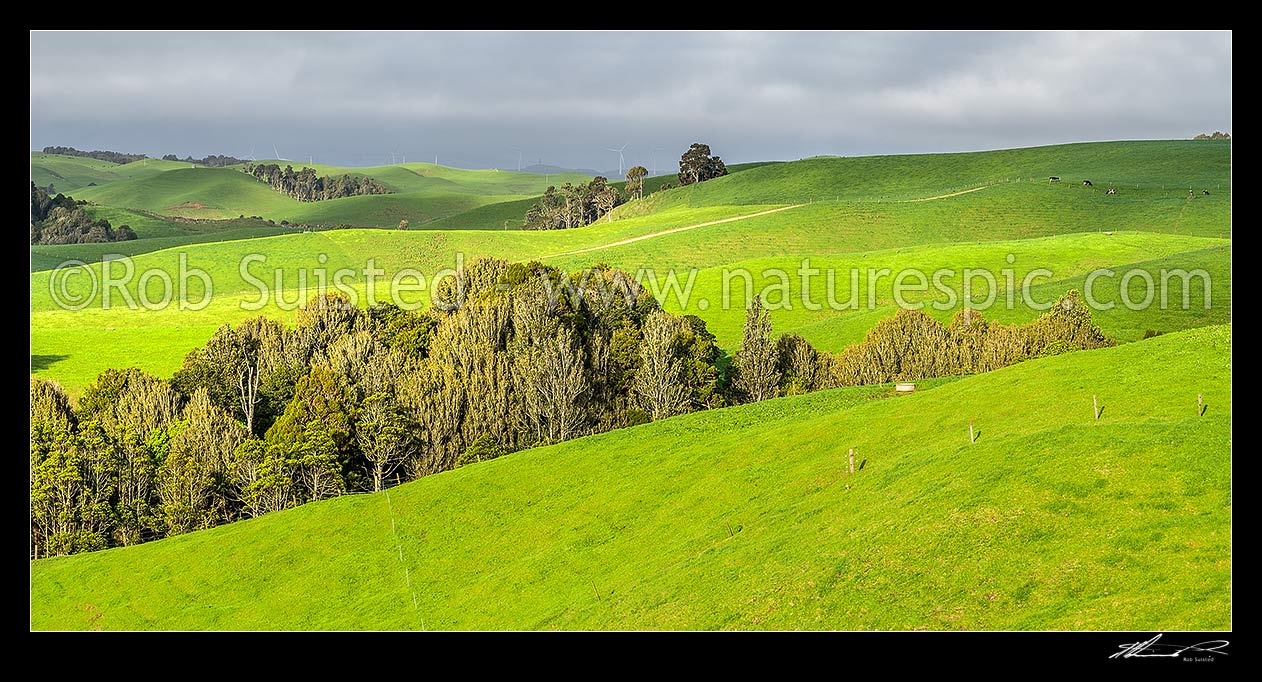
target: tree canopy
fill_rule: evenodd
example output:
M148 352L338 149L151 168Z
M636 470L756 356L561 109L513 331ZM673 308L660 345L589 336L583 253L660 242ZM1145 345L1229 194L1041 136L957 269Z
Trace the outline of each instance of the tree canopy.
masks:
M598 176L586 184L575 185L566 182L559 189L549 185L542 198L527 211L522 229L539 230L567 229L589 225L606 216L624 201L621 193L602 176Z
M63 244L100 243L132 240L138 238L130 226L124 225L114 228L106 219L94 219L71 197L60 194L53 196L31 182L31 244Z
M719 156L711 156L711 150L708 145L701 143L693 143L680 159L678 179L681 186L700 182L729 174L726 167Z
M393 193L391 189L369 176L354 176L347 174L336 176L318 176L314 169L306 167L296 172L289 164L283 169L277 164L247 164L242 171L267 183L278 191L300 201L309 202L353 196Z

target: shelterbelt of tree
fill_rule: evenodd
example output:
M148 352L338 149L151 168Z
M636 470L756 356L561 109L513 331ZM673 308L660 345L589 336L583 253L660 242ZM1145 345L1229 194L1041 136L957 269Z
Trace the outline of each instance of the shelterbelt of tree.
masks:
M896 397L889 385L843 388L685 415L477 462L375 494L346 496L148 544L32 562L32 627L36 629L1016 629L1182 630L1231 628L1231 328L1217 324L1108 348L1060 354L965 378L920 382L912 395Z

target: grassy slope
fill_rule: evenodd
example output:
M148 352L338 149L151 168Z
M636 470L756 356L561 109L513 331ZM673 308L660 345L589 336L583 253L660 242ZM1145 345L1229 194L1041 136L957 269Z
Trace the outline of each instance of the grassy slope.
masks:
M657 191L665 184L679 185L679 180L676 173L669 173L644 178L644 194L650 194ZM733 174L764 166L783 163L779 161L762 161L737 164L730 164L726 166L729 174ZM625 189L626 181L618 178L609 178L611 184L621 190Z
M133 364L164 375L175 369L186 352L201 343L224 321L235 322L255 314L238 306L257 297L239 275L236 264L245 253L267 253L268 265L277 267L287 288L298 286L297 270L309 266L314 254L327 254L330 269L346 266L358 271L370 257L390 275L403 267L418 266L428 273L454 264L453 252L493 254L508 258L543 257L573 244L541 242L522 232L383 233L378 231L336 231L192 246L137 257L137 272L151 266L178 273L178 253L186 253L191 266L205 269L216 282L216 299L202 311L134 311L122 308L63 311L54 309L48 294L49 278L43 274L32 279L32 341L35 354L58 358L36 372L60 380L74 393L107 367ZM849 301L849 268L921 269L983 267L999 273L1011 266L1018 283L1032 267L1046 267L1056 273L1053 284L1039 279L1034 300L1048 300L1070 288L1081 288L1083 278L1094 268L1139 263L1160 256L1159 264L1146 266L1159 282L1159 267L1206 268L1214 285L1211 311L1204 311L1199 290L1194 291L1195 311L1149 309L1138 313L1121 307L1095 316L1107 332L1127 341L1139 338L1145 330L1171 331L1229 319L1231 284L1228 245L1221 239L1132 232L1107 235L1090 233L1025 240L922 247L810 257L812 268L837 268L842 274L834 280L835 301ZM833 351L860 339L877 319L893 314L891 277L878 280L876 310L839 311L827 306L827 281L822 275L813 280L811 300L826 307L812 312L801 305L800 258L777 256L708 267L698 272L686 310L673 294L666 298L666 308L701 315L729 351L739 342L744 300L743 280L733 280L727 305L723 306L723 270L749 269L755 293L780 280L762 274L766 268L780 268L789 275L791 310L776 310L772 317L778 331L797 331L821 347ZM551 259L571 268L603 260L623 264L625 260L609 250ZM994 308L986 316L1007 322L1026 320L1038 313L1022 306L1011 312ZM1096 287L1100 300L1116 300L1116 280L1102 280ZM262 312L287 321L292 316L272 302ZM310 296L291 291L284 294L284 301L303 301ZM963 284L958 276L945 282L958 292ZM696 220L698 210L679 215L676 220ZM704 250L702 242L674 253ZM1017 260L1010 266L1005 260L1010 252ZM85 280L74 277L68 284L81 285ZM704 232L704 228L672 237ZM556 237L574 237L573 230Z
M440 230L511 230L520 228L527 210L538 201L537 195L528 198L492 203L425 224L425 229ZM674 175L650 177L645 180L645 193L656 192L662 184L678 182ZM732 174L776 162L760 162L758 163L735 164L728 168ZM548 176L548 184L559 186L558 176ZM621 189L627 184L623 181L610 183ZM628 215L642 215L640 212ZM559 178L563 181L568 178Z
M693 191L693 201L709 204L757 203L785 203L812 200L867 199L910 199L952 192L1005 181L1023 181L1047 184L1049 175L1063 178L1059 186L1103 195L1108 186L1118 187L1121 198L1136 189L1178 191L1185 197L1189 189L1230 190L1231 143L1173 140L1087 143L968 153L855 157L821 157L785 164L772 164L679 190L681 194ZM1095 188L1085 188L1080 184L1083 179L1092 179Z
M501 201L484 205L453 215L438 219L423 225L424 230L520 230L525 214L539 199L538 196L522 199Z
M300 203L273 190L261 181L234 170L221 168L187 168L150 176L81 190L76 198L108 206L143 210L170 215L211 219L233 218L239 215L263 215L294 208Z
M1162 333L1231 322L1232 283L1229 245L1177 253L1165 257L1122 265L1112 264L1119 277L1097 280L1092 288L1097 301L1115 304L1108 310L1093 310L1093 319L1107 334L1120 342L1138 341L1150 332ZM895 313L898 308L882 301L874 310L831 312L778 311L772 318L777 331L791 331L801 334L821 349L836 351L861 340L876 322ZM1148 272L1160 292L1161 270L1203 270L1211 277L1210 306L1205 305L1203 280L1193 277L1189 291L1189 307L1183 309L1181 279L1169 279L1167 304L1164 308L1157 304L1138 310L1127 308L1120 296L1120 275L1133 269ZM1077 275L1051 281L1040 281L1031 288L1030 299L1039 302L1051 301L1071 289L1084 290L1086 275ZM1000 303L984 312L987 319L1003 323L1028 322L1039 314L1017 298L1017 305L1011 309L1005 308L1001 292ZM714 325L721 338L739 338L739 326L733 330L729 320ZM1144 295L1143 282L1138 278L1130 281L1130 301L1140 302ZM924 311L945 322L963 303L959 302L946 312L926 307ZM890 286L886 282L879 295L890 294Z
M188 164L151 159L121 165L89 158L47 154L31 152L31 180L43 188L52 183L58 192L76 194L74 190L87 187L92 183L99 185L130 179L155 175L164 171L188 167Z
M32 566L32 626L45 628L498 628L1055 629L1223 629L1231 627L1230 328L1210 327L1107 349L1036 360L896 399L872 400L880 388L846 389L691 415L525 452L417 481L383 494L346 497L143 546L35 562ZM854 446L867 464L854 478L843 475L844 452ZM1091 419L1091 394L1099 394L1104 410L1099 422ZM981 437L969 445L966 425L975 419ZM1206 398L1206 415L1194 416L1198 391Z
M533 199L522 200L521 196L542 193L544 180L530 174L464 170L421 163L358 169L314 164L321 174L373 175L400 193L382 196L355 197L334 201L304 203L292 201L276 193L260 192L259 184L241 176L237 168L221 169L191 168L188 164L156 160L120 165L84 158L32 153L32 179L42 186L54 181L60 191L82 188L82 198L102 204L87 207L92 216L107 219L114 225L130 225L140 238L125 245L64 245L32 247L31 272L51 269L70 259L91 262L106 254L133 255L191 244L284 234L289 230L250 219L236 219L237 215L259 215L280 222L334 226L395 227L405 218L415 226L468 213L492 203L507 202L501 212L518 222ZM461 228L485 229L503 226L503 219L487 222L479 212L459 222ZM200 218L197 224L166 219L161 215ZM568 173L553 180L580 182L588 178ZM166 170L193 171L153 180L149 179Z
M498 170L470 170L424 163L413 163L371 167L344 167L320 164L262 160L258 163L275 163L281 166L291 165L296 171L308 166L322 176L349 174L356 176L370 176L401 192L463 193L481 195L541 195L549 184L559 185L564 182L587 182L589 177L574 172L547 176Z
M218 300L202 312L53 311L47 274L32 275L32 343L39 373L62 381L74 392L105 367L136 364L162 374L174 370L184 353L204 340L219 323L246 317L233 293L250 290L237 273L237 263L246 253L266 253L271 265L281 265L286 286L294 286L296 269L313 266L317 254L327 254L329 267L362 268L370 256L389 271L406 265L430 273L453 264L457 253L468 259L488 255L518 260L540 257L570 269L602 261L629 269L683 267L710 268L771 259L787 269L805 255L818 263L870 263L883 260L909 266L942 260L940 256L876 252L955 243L974 244L1076 233L1136 231L1221 239L1230 237L1231 202L1228 190L1190 201L1179 190L1142 189L1111 196L1068 183L1007 183L951 198L920 202L862 200L818 202L763 217L701 228L575 255L558 255L679 227L759 211L769 205L686 206L688 188L670 191L651 214L565 231L535 233L512 230L342 231L292 235L254 242L230 242L149 253L136 260L137 272L153 266L175 273L180 252L215 277ZM1215 187L1228 181L1223 164L1231 148L1216 143L1142 142L1077 145L973 154L912 157L927 168L923 176L893 156L879 163L898 166L886 180L901 179L908 195L934 196L954 173L983 176L983 171L970 171L964 160L986 168L1002 167L994 160L1099 171L1111 167L1127 177L1150 172L1153 183L1176 173L1177 168ZM1132 240L1118 232L1116 240L1096 242L1091 262L1078 262L1044 290L1069 286L1091 267L1123 265L1158 257L1207 266L1215 275L1215 309L1206 317L1167 311L1138 315L1122 310L1100 315L1105 328L1130 341L1148 329L1168 331L1226 319L1230 289L1229 249L1195 256L1178 255L1214 246L1213 242L1155 243L1112 253L1110 245ZM823 159L764 165L703 184L702 188L727 184L726 194L788 196L782 181L797 167L815 183L861 182L875 172L855 170L878 162L861 159ZM822 347L836 349L860 337L870 324L893 311L888 307L856 315L795 316L776 313L777 327L799 331ZM957 247L954 267L997 262L999 245ZM705 315L727 345L735 341L741 311L711 311ZM435 227L461 227L510 219L497 211L510 204L491 204L463 215L483 214L463 224L459 216L435 223ZM1069 252L1060 247L1053 263L1064 263ZM1022 319L1031 311L1018 309L1008 321ZM1043 264L1021 259L1018 270ZM717 272L701 272L701 281Z
M519 259L547 257L567 266L602 260L625 268L710 267L763 257L869 253L878 250L938 244L1037 238L1061 234L1129 230L1217 238L1229 237L1230 198L1220 197L1169 208L1153 201L1111 214L1080 205L1083 195L1044 196L1061 190L1012 186L932 202L859 205L845 202L812 204L769 215L695 229L572 255L567 252L609 245L681 227L757 212L772 206L679 207L638 218L602 223L575 230L539 232L511 231L342 231L292 235L258 244L279 258L301 261L321 250L311 239L328 239L335 250L343 243L352 245L360 262L369 255L426 269L450 265L457 252L470 259L485 254ZM188 252L189 262L223 272L238 285L229 292L245 288L237 274L236 261L256 245L231 245L224 247L199 247ZM154 253L137 262L137 268L160 267L173 272L179 253Z
M122 242L95 244L35 245L31 247L31 272L53 269L68 261L98 262L106 255L119 254L131 256L200 243L237 240L293 233L296 229L267 223L253 218L204 221L183 221L130 210L103 206L85 206L86 211L95 218L104 218L114 226L129 225L136 233L139 239Z
M1035 239L900 249L808 259L811 268L836 271L831 288L825 274L815 275L804 288L799 273L803 259L781 257L752 260L699 271L685 306L678 291L665 297L664 307L674 312L696 314L705 320L721 345L733 350L740 342L747 297L745 279L731 276L724 287L724 273L749 272L749 290L769 303L776 332L798 332L824 350L837 351L860 340L877 320L893 315L899 309L894 298L893 274L906 270L924 271L927 281L936 271L955 270L955 274L940 280L957 295L953 302L934 287L925 292L903 289L904 302L923 305L924 311L946 322L964 304L962 271L965 267L990 271L997 279L996 299L986 304L987 284L979 278L972 283L975 305L989 319L1007 323L1030 321L1041 313L1025 303L1045 304L1071 289L1083 290L1087 274L1101 267L1112 267L1118 275L1093 282L1092 289L1096 301L1115 302L1115 308L1094 313L1097 323L1111 336L1127 341L1139 340L1147 329L1169 331L1230 322L1231 285L1230 246L1223 240L1131 232L1108 235L1089 233ZM1182 311L1182 280L1169 280L1169 306L1133 310L1124 306L1118 292L1122 274L1134 268L1148 272L1159 289L1162 269L1206 270L1211 280L1210 309L1204 306L1203 280L1193 278L1188 311ZM1021 284L1031 269L1045 268L1054 274L1033 280L1029 299L1020 294ZM1011 270L1014 284L1013 309L1006 306L1005 269ZM1142 279L1129 280L1132 302L1142 301L1144 292ZM850 280L852 270L858 271L857 289ZM788 275L787 298L782 277ZM875 308L869 308L868 295L872 295ZM914 278L903 283L914 286Z
M79 198L112 207L146 210L167 215L215 219L231 218L240 215L257 215L277 221L329 225L342 224L365 227L394 227L403 219L419 224L451 216L494 202L515 200L541 193L546 185L543 177L524 173L466 170L419 164L354 169L311 164L322 175L349 173L375 177L396 190L396 194L358 197L316 202L297 202L233 168L187 168L160 175L154 174L81 190ZM571 173L563 178L578 182L582 177Z
M187 352L205 341L222 322L234 322L259 313L243 310L239 305L257 295L239 274L238 263L246 254L266 254L266 266L278 268L286 288L297 287L299 270L315 267L314 259L324 253L330 270L346 266L360 271L370 258L393 273L402 267L418 267L429 273L455 265L455 253L498 255L507 258L527 257L584 247L591 236L579 230L539 234L520 231L410 232L370 230L334 230L243 241L191 245L142 255L133 260L136 273L155 267L178 277L180 254L186 255L188 267L204 269L215 282L215 297L204 310L182 310L174 305L160 311L132 310L123 305L116 291L112 293L112 307L104 310L97 304L78 311L58 310L50 295L50 285L61 287L62 280L45 271L31 274L31 332L33 372L55 379L75 394L106 367L138 366L165 376L175 370ZM638 226L635 220L611 224L613 238L661 225L685 224L724 216L748 207L719 208L668 212ZM65 279L67 290L76 295L86 293L87 280L79 273ZM280 310L274 298L263 312L288 321L292 314ZM203 290L198 279L190 280L190 300L200 301ZM305 302L310 294L282 293L285 302ZM261 274L264 264L253 264L250 271ZM123 266L114 264L115 277L123 276ZM91 269L102 272L99 263Z
M302 203L299 207L274 214L294 223L333 226L343 225L363 227L395 228L404 218L415 227L440 219L459 215L485 205L520 199L520 195L481 195L464 192L446 192L422 191L383 195L359 196L333 200Z
M858 253L920 245L1036 238L1060 234L1130 230L1222 238L1230 237L1231 196L1216 195L1188 202L1185 197L1153 196L1127 199L1125 204L1110 204L1087 192L1077 192L1071 188L1016 184L999 186L947 199L910 203L880 202L819 202L750 220L691 231L595 252L610 263L662 267L703 267L774 255L796 256ZM766 205L731 205L733 215L754 212ZM600 234L604 224L589 229L595 244L612 243ZM690 210L684 205L664 209L673 213Z

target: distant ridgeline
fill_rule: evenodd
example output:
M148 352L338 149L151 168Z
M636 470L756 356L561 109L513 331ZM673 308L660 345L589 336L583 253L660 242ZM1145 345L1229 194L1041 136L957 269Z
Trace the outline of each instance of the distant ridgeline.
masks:
M316 170L305 167L298 172L288 165L283 169L277 164L246 164L243 171L267 183L278 191L297 200L307 202L362 195L388 194L394 192L379 181L367 176L354 177L348 174L337 176L317 176Z
M133 240L138 237L127 224L114 229L106 219L94 219L71 197L58 194L54 197L31 182L31 245L98 243Z
M182 159L173 154L167 154L162 157L163 160L181 162L211 167L225 167L245 163L245 160L225 155L209 155L203 158L198 159L188 156Z
M126 164L148 158L146 154L128 154L119 152L98 150L90 151L82 151L72 147L54 146L43 147L42 153L95 159L111 163ZM246 163L245 160L225 155L211 155L198 159L188 156L180 158L172 153L162 156L163 160L189 163L197 165L212 167L222 167Z
M41 151L46 154L53 154L78 157L91 158L111 163L124 164L147 158L144 154L127 154L118 152L97 150L91 151L81 151L72 147L48 146Z
M1231 139L1231 134L1218 131L1208 134L1202 133L1194 136L1193 140L1224 140Z

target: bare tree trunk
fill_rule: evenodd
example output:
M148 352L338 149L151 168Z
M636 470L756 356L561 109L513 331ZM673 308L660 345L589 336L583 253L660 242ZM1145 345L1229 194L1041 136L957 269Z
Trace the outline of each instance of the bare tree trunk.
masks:
M257 394L260 376L257 366L246 364L239 374L239 387L241 404L246 423L247 430L250 436L254 436L253 425L254 414L257 401Z

